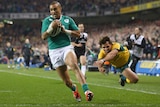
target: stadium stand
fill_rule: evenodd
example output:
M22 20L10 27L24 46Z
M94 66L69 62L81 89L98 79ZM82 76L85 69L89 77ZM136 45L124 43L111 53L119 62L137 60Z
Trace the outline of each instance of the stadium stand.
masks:
M66 12L100 12L104 12L109 10L114 12L118 12L121 7L133 6L134 5L145 3L152 1L159 1L157 0L86 0L58 0L62 3L60 4L64 4L63 7L63 11ZM13 0L1 0L0 3L0 12L7 13L5 12L13 13L17 13L34 12L44 12L48 11L46 7L48 7L48 5L52 0L34 0L24 0L26 1L20 0L21 1Z
M158 42L160 39L160 17L157 15L160 14L160 10L159 8L155 10L148 11L148 10L144 12L142 11L131 14L130 13L125 16L121 15L120 12L120 8L146 3L157 1L160 1L158 0L86 0L59 0L63 5L64 14L74 13L79 14L78 16L74 17L77 23L83 21L86 26L86 31L88 32L89 36L88 40L89 42L89 46L94 53L98 53L99 49L98 41L100 37L107 35L110 36L113 41L118 41L122 43L123 43L127 36L132 33L133 28L138 25L142 26L144 30L144 33L148 35L150 39L155 38ZM39 51L43 53L47 53L47 48L46 50L47 45L45 41L42 41L40 37L40 33L41 19L43 16L34 19L31 19L29 16L28 19L13 19L14 23L13 25L5 24L5 27L1 28L0 31L0 47L3 47L4 45L7 41L11 41L11 43L15 47L17 52L21 51L21 45L25 39L29 37L31 41L30 41L33 46L34 49L40 49ZM15 14L15 13L19 14L24 13L37 13L39 14L48 11L48 5L44 5L52 1L53 0L24 0L26 1L20 0L21 1L13 0L1 0L0 3L0 12L2 13L0 16L0 21L4 18L11 19L10 14ZM80 18L79 19L80 15L85 16L86 12L91 13L95 12L96 13L94 17L88 17ZM150 13L154 13L154 15L149 17ZM98 19L103 19L101 20L95 21ZM106 12L108 14L103 14ZM114 14L118 14L117 16ZM147 18L148 16L148 19L144 19ZM110 22L112 23L107 23Z

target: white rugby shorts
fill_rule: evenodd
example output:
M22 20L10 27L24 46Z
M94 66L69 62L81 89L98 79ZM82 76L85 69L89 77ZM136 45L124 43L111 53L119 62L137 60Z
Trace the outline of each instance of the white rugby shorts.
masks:
M71 45L64 47L55 49L49 50L49 55L53 68L55 68L55 69L60 66L65 65L67 65L65 63L65 59L67 55L69 52L73 52L74 54L74 49L72 45Z

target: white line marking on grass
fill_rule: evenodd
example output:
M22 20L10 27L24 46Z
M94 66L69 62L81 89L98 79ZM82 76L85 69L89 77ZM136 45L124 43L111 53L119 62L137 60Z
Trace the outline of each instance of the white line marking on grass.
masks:
M137 90L128 88L124 88L112 86L99 85L99 84L88 83L88 84L93 85L104 87L111 88L119 89L123 90L121 89L131 91L144 93L149 94L160 95L159 93L146 91L142 90Z
M153 92L141 90L137 90L128 88L122 88L113 86L109 86L97 84L95 84L87 82L87 84L90 84L91 85L104 87L118 89L119 89L123 90L121 89L125 90L137 92L146 93L147 94L160 95L160 93ZM27 76L36 77L50 79L63 81L59 78L51 77L43 76L39 76L31 74L16 72L10 72L2 70L0 70L0 72L12 73L15 74ZM77 83L79 82L75 81L73 81Z
M136 106L145 107L159 107L159 104L92 104L94 103L86 104L79 104L81 103L77 104L35 104L37 103L33 104L27 104L23 103L25 104L0 104L0 107L2 106L3 107L8 107L12 106L21 107L118 107L116 106L121 107L128 107L133 106L138 107Z
M10 93L15 91L7 90L0 90L0 93Z

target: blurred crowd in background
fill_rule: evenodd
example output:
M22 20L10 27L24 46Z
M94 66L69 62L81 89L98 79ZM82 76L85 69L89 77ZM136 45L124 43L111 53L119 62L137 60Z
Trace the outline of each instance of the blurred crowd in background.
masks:
M88 47L96 54L98 53L100 49L99 46L99 41L101 37L108 35L110 38L111 36L112 41L117 41L123 44L126 40L126 39L130 34L134 33L134 28L140 25L143 29L143 34L150 45L155 45L158 49L160 38L160 20L155 20L157 21L149 21L145 22L141 21L127 24L123 25L119 24L121 25L116 24L115 26L114 24L108 25L85 25L85 29L88 34L89 34L88 39ZM26 26L20 25L7 25L3 28L0 29L0 50L4 50L3 49L8 41L10 41L15 50L20 53L22 48L22 44L24 44L25 39L28 38L30 39L30 43L32 44L32 48L35 53L39 52L39 55L47 54L47 42L41 39L40 27L38 23L37 25ZM157 56L155 59L159 58L158 54L159 54L157 50ZM146 45L146 49L150 49L147 47ZM1 53L1 56L3 56L3 53Z
M62 5L63 10L64 14L66 12L75 12L79 13L84 12L96 12L103 13L105 11L112 11L114 13L119 12L119 9L122 7L130 6L139 4L146 3L152 1L158 1L156 0L58 0ZM14 0L1 0L0 3L0 12L3 13L7 12L12 13L16 13L33 12L47 12L48 10L48 4L54 0L18 0L20 1Z
M140 25L143 29L143 34L148 42L147 43L151 46L155 46L159 49L160 41L160 18L159 20L149 21L144 21L140 20L138 21L134 21L130 23L123 24L111 23L113 24L89 25L91 24L85 25L85 30L88 34L88 46L96 56L100 50L98 42L99 42L100 38L107 35L107 36L111 37L112 41L117 41L123 44L126 40L127 37L134 32L134 28ZM6 24L5 27L1 28L0 31L0 55L1 59L2 59L4 55L3 51L6 44L9 40L13 48L15 49L15 53L21 53L22 45L27 37L28 38L29 38L31 45L32 43L32 48L34 52L33 56L34 58L34 54L40 56L37 58L39 58L37 62L43 62L44 60L44 55L48 56L47 55L47 42L42 40L41 37L41 22L40 22L36 24L30 24L26 25L22 24L16 24L10 25ZM59 0L63 6L63 12L72 12L91 11L95 11L99 12L107 10L112 10L110 11L118 12L120 7L130 6L133 5L146 2L155 1L157 0ZM15 13L36 12L48 12L48 4L53 0L21 0L17 2L17 0L4 0L6 1L1 0L0 3L0 12L3 13L7 12L8 13ZM155 59L159 59L160 54L157 50L157 54ZM149 49L147 45L146 44L146 49Z

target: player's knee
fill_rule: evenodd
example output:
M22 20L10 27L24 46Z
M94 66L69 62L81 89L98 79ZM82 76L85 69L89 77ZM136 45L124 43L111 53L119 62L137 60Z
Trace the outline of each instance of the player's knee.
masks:
M86 64L86 57L85 56L81 56L80 59L81 64L84 65Z
M86 62L81 62L81 65L86 65Z
M68 66L73 70L78 69L78 64L74 62Z

